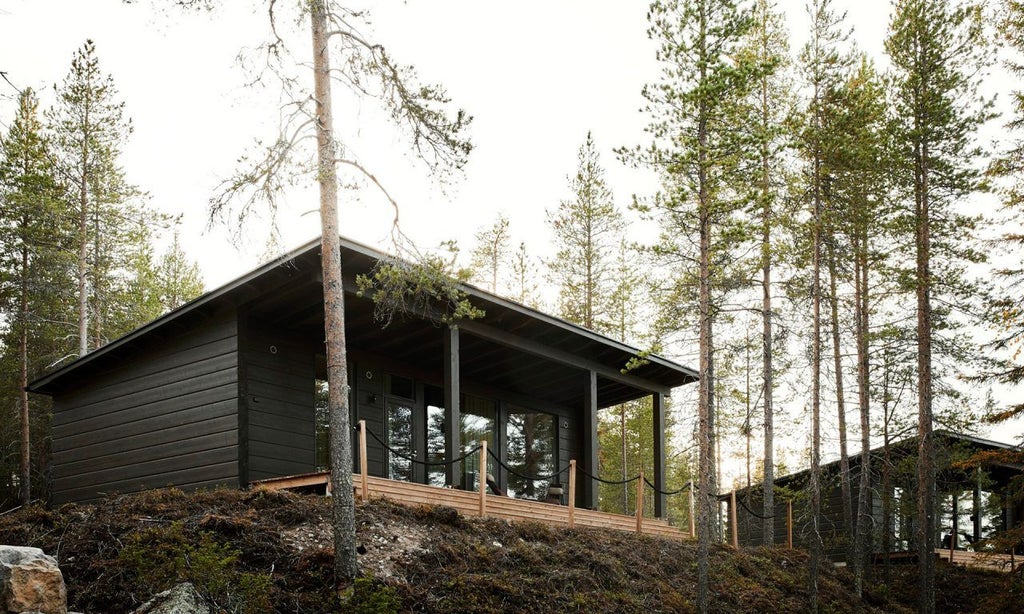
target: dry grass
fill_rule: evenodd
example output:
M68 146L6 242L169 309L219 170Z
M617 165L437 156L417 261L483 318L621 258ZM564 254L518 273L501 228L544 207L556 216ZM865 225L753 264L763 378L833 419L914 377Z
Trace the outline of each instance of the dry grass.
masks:
M461 517L448 507L404 507L379 499L357 508L358 541L363 547L360 569L376 578L369 590L396 597L400 611L440 613L503 612L690 612L696 589L695 544L597 529L565 530L538 524ZM37 546L58 557L69 586L71 608L89 612L126 613L147 599L155 581L172 582L173 574L154 574L152 560L137 564L139 547L174 548L172 528L192 543L212 543L238 555L230 573L268 578L272 608L277 612L387 611L392 600L382 599L372 608L351 603L343 607L330 589L333 552L330 542L328 503L321 498L276 492L220 490L187 494L173 489L109 498L94 506L66 506L53 510L32 508L0 517L0 543ZM806 554L786 549L756 549L737 552L723 546L712 550L712 611L733 613L796 612L807 610ZM900 612L913 610L910 570L899 571L889 586L875 582L863 601L853 598L846 572L826 570L820 583L823 612ZM940 603L940 612L970 612L986 606L979 593L1013 594L1007 577L945 569L940 576L940 586L949 586L957 598Z

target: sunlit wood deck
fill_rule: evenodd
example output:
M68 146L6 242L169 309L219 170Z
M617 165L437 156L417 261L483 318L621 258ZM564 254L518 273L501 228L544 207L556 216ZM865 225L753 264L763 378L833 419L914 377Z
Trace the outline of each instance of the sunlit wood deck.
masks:
M662 519L642 518L638 521L636 517L557 505L522 499L486 494L482 505L480 492L443 488L368 476L366 491L369 497L383 497L398 503L408 505L443 505L453 508L465 516L482 516L500 518L515 522L531 521L558 526L592 527L634 532L677 539L689 538L689 533L671 525ZM254 486L275 489L303 489L326 488L330 473L320 472L259 481ZM363 490L363 477L357 473L353 475L354 488L358 498Z
M1015 567L1020 565L1022 557L1012 557L1008 554L1001 554L985 552L977 552L962 550L952 550L948 549L937 549L936 553L940 560L967 567L987 569L999 571L1012 571Z

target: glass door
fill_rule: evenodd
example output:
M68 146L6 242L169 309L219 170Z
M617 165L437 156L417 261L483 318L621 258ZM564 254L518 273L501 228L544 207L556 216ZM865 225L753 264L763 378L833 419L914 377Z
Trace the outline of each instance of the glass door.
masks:
M388 451L387 473L389 479L407 481L414 481L415 477L414 463L410 459L417 458L417 451L414 446L413 429L414 414L412 402L388 397L385 409L387 444L389 448L395 452Z

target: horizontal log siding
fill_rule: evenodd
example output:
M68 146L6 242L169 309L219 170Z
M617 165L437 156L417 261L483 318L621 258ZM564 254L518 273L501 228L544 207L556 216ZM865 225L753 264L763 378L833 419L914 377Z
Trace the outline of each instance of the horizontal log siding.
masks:
M237 353L237 326L232 313L198 319L190 332L174 336L153 337L129 359L93 377L88 384L55 396L53 410L53 498L55 503L95 500L105 493L122 493L172 485L186 489L218 485L238 486Z
M247 435L247 480L251 481L311 472L315 469L314 405L315 383L314 349L291 335L260 329L251 322L241 340L242 380L241 386Z

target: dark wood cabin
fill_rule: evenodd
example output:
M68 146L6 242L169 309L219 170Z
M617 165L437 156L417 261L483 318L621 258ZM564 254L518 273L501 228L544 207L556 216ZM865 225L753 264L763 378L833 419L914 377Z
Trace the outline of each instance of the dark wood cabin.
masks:
M255 481L325 469L327 453L322 282L318 240L272 262L32 382L30 391L53 397L52 502L90 501L106 493L122 493L172 485L188 489L224 485L241 488ZM575 458L583 471L598 474L597 410L644 396L653 397L656 471L652 481L664 491L664 400L673 388L696 381L696 372L658 356L645 356L640 366L622 372L638 350L594 332L467 285L462 288L486 316L449 326L413 317L397 319L385 329L374 320L374 303L356 294L355 275L369 273L385 255L355 242L342 240L351 417L353 423L365 419L368 433L368 470L373 475L442 486L473 487L478 474L475 457L454 465L425 465L408 461L439 462L458 457L484 438L511 472L491 460L488 468L502 489L517 497L543 498L548 484L517 477L555 473ZM583 479L577 490L578 506L596 508L598 492L591 480ZM656 516L665 515L665 497L655 497Z
M962 462L980 452L995 452L1018 448L1012 445L938 430L934 435L936 443L936 547L963 549L1002 530L1018 525L1024 518L1022 503L1008 493L1012 480L1020 475L1024 467L994 461L972 469ZM872 519L871 548L876 553L913 552L916 515L916 464L918 439L911 437L871 451L870 488L868 498ZM787 501L792 501L794 547L808 549L811 529L807 488L809 471L805 470L777 478L774 521L775 544L785 545L788 538ZM839 460L822 465L822 501L820 529L827 556L837 561L844 559L853 537L847 529L843 511ZM736 522L739 545L758 546L763 544L762 494L760 486L736 490ZM852 520L856 522L856 502L860 491L861 461L859 453L850 457ZM727 535L732 535L731 497L724 497ZM889 469L887 478L884 469L887 465Z

